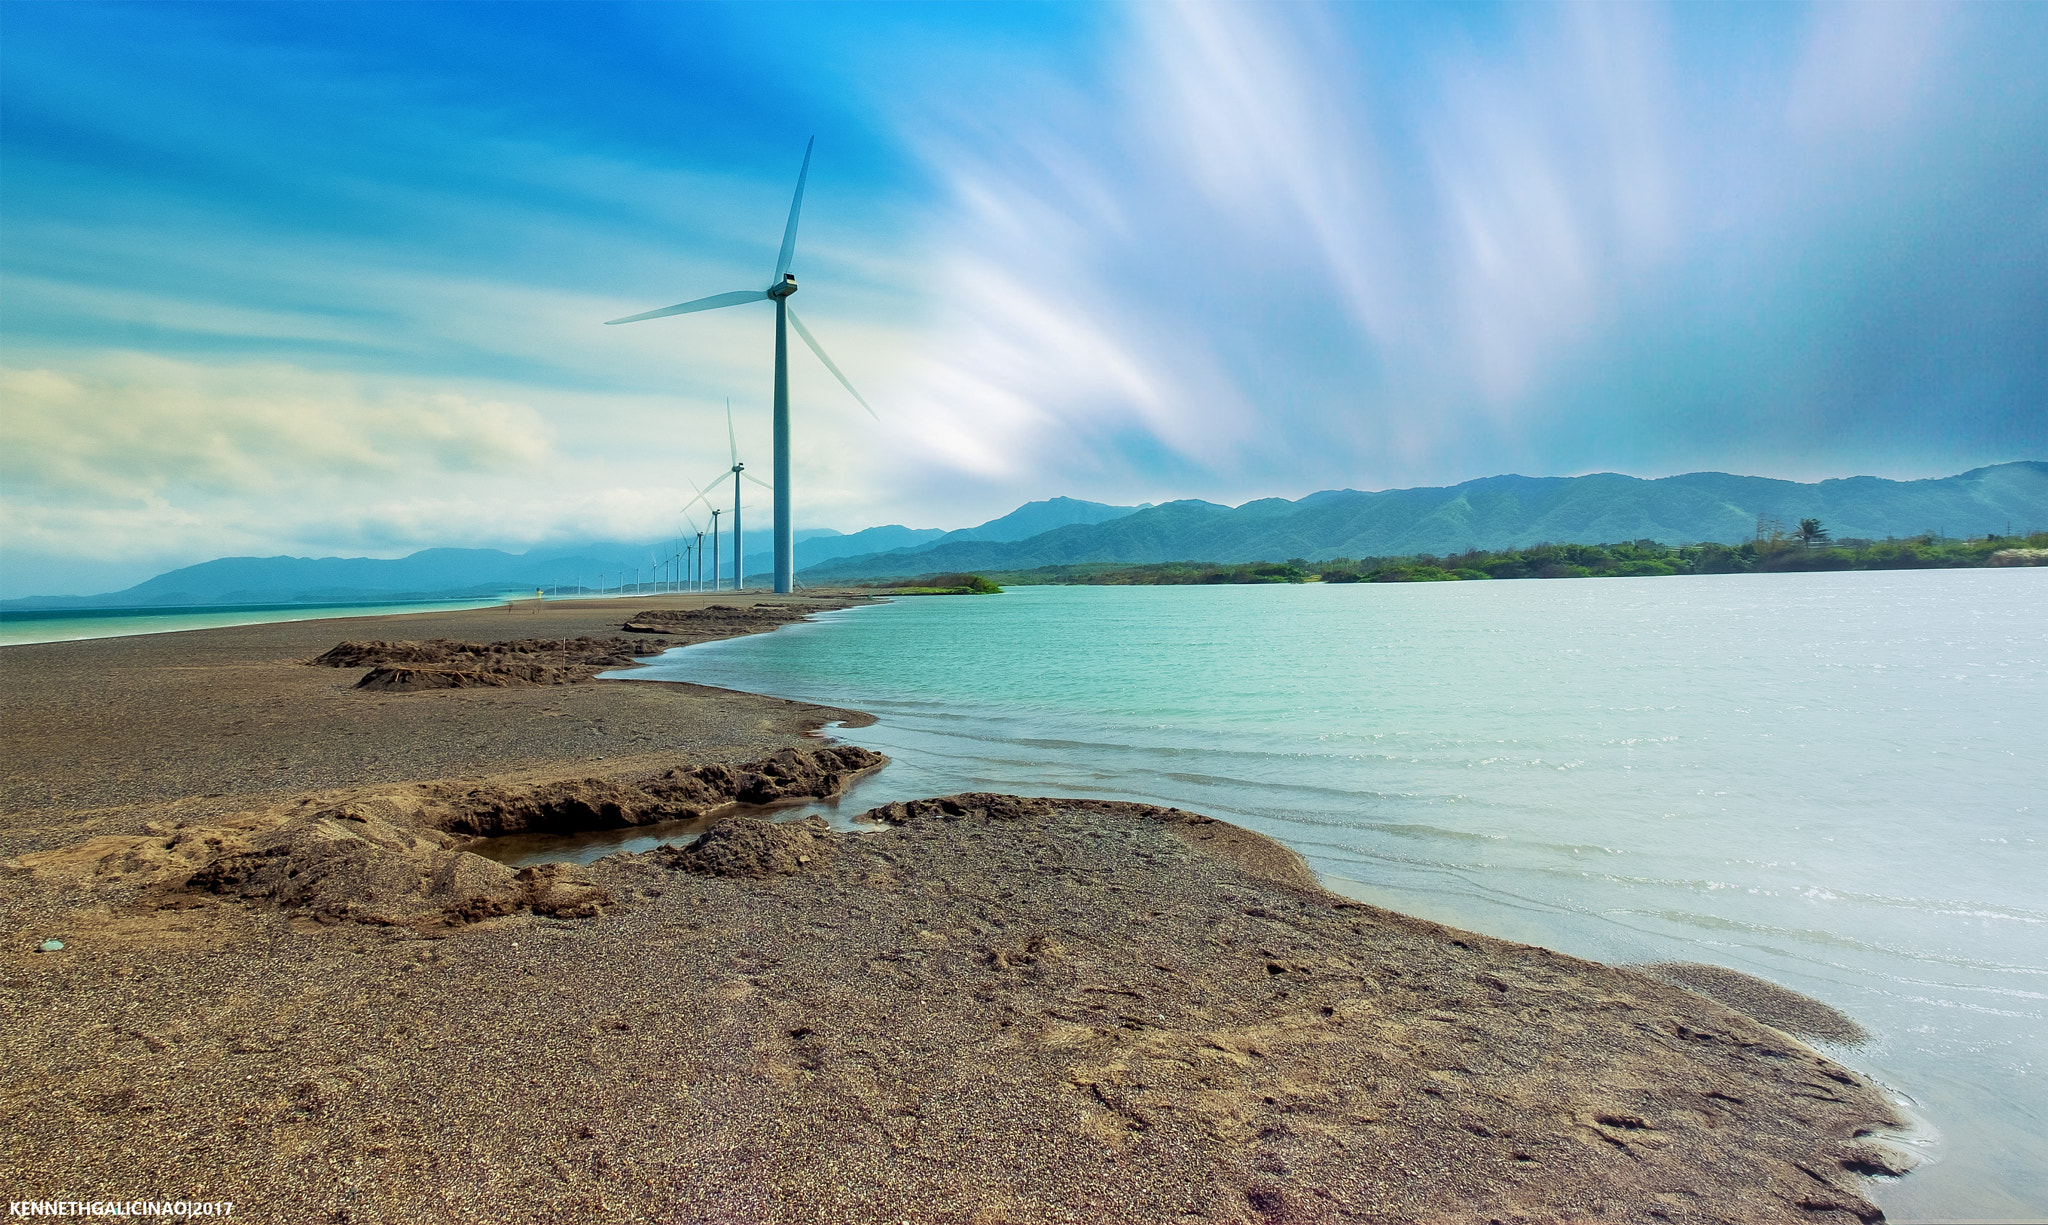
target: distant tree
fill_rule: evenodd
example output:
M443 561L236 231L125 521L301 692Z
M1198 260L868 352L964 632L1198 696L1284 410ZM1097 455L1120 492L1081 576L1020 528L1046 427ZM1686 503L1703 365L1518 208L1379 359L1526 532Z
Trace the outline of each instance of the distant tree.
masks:
M1001 587L983 576L963 573L953 573L934 576L924 581L931 589L956 591L977 594L998 594L1002 592Z
M1251 567L1247 580L1258 582L1303 582L1310 576L1310 572L1293 563L1283 564L1259 564Z
M1800 520L1797 535L1809 549L1819 547L1828 541L1829 534L1823 527L1821 521L1816 518L1804 518Z

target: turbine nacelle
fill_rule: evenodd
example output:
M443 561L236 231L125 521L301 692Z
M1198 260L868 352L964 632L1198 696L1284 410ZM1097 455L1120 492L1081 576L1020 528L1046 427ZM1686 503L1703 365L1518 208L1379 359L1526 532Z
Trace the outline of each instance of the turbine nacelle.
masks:
M780 281L770 287L766 292L766 296L772 299L784 299L796 292L798 288L796 277L793 273L784 272Z

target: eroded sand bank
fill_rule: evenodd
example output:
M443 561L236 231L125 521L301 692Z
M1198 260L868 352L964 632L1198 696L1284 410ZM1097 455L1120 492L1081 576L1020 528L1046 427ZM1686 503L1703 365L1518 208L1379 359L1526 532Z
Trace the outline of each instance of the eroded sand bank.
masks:
M9 726L46 756L10 759L0 921L11 1197L234 1199L238 1218L285 1221L1328 1221L1877 1220L1856 1177L1891 1160L1858 1136L1897 1121L1859 1076L1702 995L1643 975L1428 924L1326 894L1284 847L1191 813L1098 802L963 796L878 809L871 835L731 816L696 845L524 876L464 852L465 839L538 820L657 819L664 808L817 793L872 765L805 734L848 713L716 691L624 682L394 694L348 689L358 674L297 665L358 632L329 623L208 632L198 647L70 644L33 662L42 681L100 686L49 729ZM195 758L180 776L65 780L62 753L88 757L118 733L139 753ZM181 670L212 671L210 705L177 704L147 727L123 721ZM628 608L612 604L502 637L615 635ZM519 615L486 611L375 638L491 640L455 619ZM364 740L382 747L375 771L346 778ZM280 788L265 754L310 763ZM577 739L601 721L611 750L602 761ZM0 651L10 681L32 670Z

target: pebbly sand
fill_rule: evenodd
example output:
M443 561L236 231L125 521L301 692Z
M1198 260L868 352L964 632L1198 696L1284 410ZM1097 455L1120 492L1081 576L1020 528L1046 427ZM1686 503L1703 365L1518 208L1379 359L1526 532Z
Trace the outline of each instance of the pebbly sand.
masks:
M0 801L0 1026L7 1200L233 1200L235 1218L283 1222L1874 1221L1861 1178L1900 1172L1896 1151L1869 1137L1901 1122L1865 1080L1703 991L1811 1036L1839 1038L1852 1023L1755 979L1679 966L1639 973L1445 928L1332 896L1285 847L1192 813L1102 802L964 795L876 809L873 833L840 835L813 821L766 824L751 804L831 794L880 759L816 734L855 713L700 687L638 682L524 683L575 661L526 655L499 682L435 681L424 691L352 688L373 666L307 667L337 643L613 639L659 630L677 642L759 629L840 600L725 594L305 623L0 649L7 751ZM723 816L697 844L517 873L464 850L486 834L683 818ZM446 650L408 666L486 668L483 655ZM650 610L686 614L625 631L625 617Z

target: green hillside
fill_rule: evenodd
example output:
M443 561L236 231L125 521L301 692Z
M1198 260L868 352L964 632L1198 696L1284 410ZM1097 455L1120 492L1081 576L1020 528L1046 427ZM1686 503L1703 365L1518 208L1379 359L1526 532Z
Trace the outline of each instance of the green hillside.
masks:
M846 581L950 571L1011 573L1050 566L1154 564L1200 558L1222 563L1298 558L1310 561L1526 548L1542 542L1648 540L1667 545L1754 540L1760 530L1818 517L1840 538L1975 537L2048 528L2048 463L2020 461L1938 479L1902 482L1861 476L1808 484L1718 473L1696 473L1649 481L1610 473L1568 478L1491 477L1455 486L1378 492L1325 491L1292 502L1270 498L1234 508L1193 500L1168 503L1098 524L1072 524L1018 542L958 541L830 562L803 571L807 581Z
M1669 576L1673 575L2048 566L2048 531L2024 537L1993 536L1964 541L1918 537L1904 540L1807 543L1796 536L1726 545L1714 543L1670 547L1651 540L1597 544L1543 544L1522 549L1438 555L1330 559L1315 564L1299 558L1281 562L1177 562L1127 566L1093 563L996 573L994 580L1011 585L1234 585L1307 582L1360 583Z

